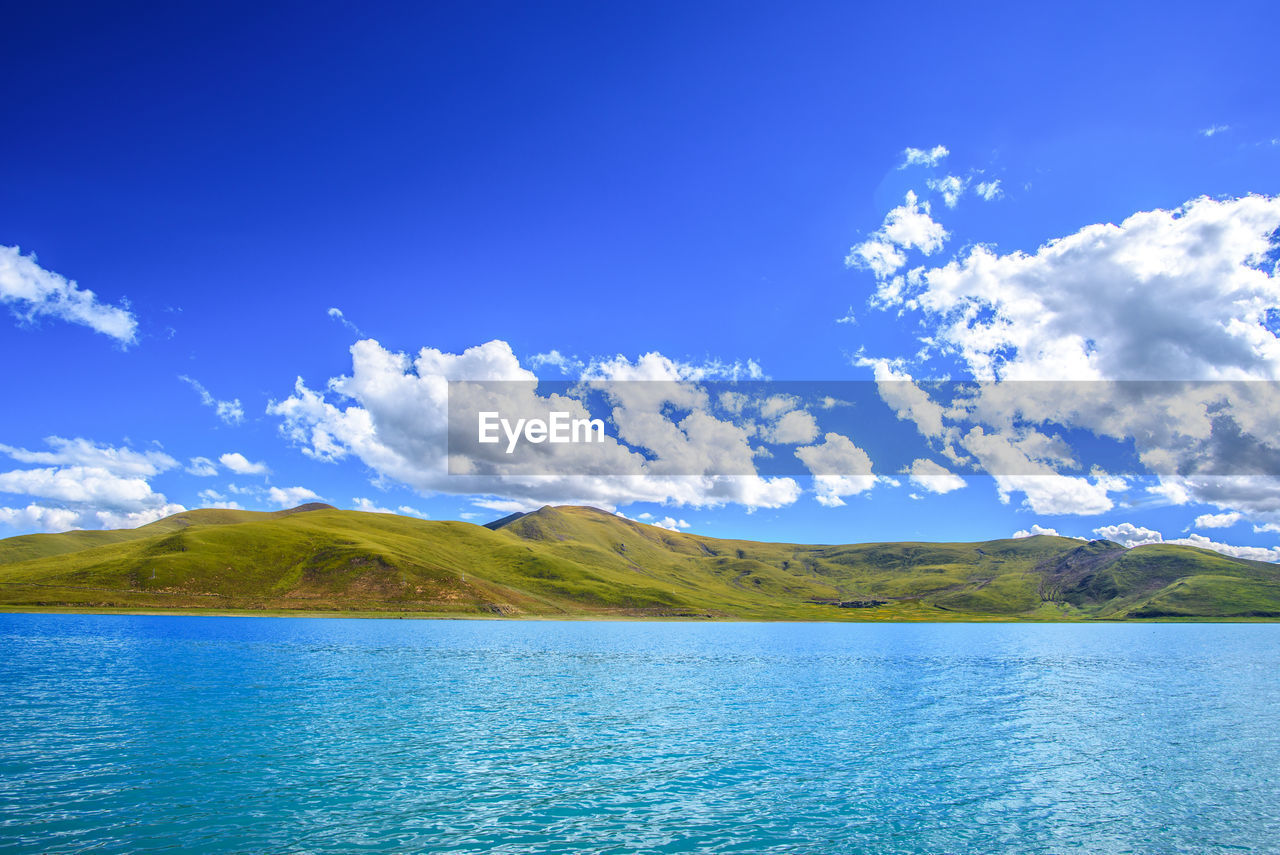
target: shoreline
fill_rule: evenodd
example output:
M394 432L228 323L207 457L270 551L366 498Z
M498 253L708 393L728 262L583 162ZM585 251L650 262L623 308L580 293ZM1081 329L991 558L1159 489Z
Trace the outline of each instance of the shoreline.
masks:
M1175 617L1114 619L1110 618L1012 618L1005 616L967 616L963 618L939 619L935 617L870 619L865 618L833 619L766 618L745 616L709 616L702 618L683 616L587 614L534 615L463 614L446 612L337 611L331 610L300 611L271 609L155 609L0 606L0 614L48 614L188 617L226 617L442 621L648 623L697 623L816 624L1023 624L1034 625L1097 624L1280 624L1277 618L1245 616L1221 617Z

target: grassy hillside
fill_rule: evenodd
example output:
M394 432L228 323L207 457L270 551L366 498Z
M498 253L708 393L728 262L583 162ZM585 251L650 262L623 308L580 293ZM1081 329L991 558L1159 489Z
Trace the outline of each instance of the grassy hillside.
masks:
M1183 546L1161 545L1126 550L1116 543L1041 536L970 544L897 543L827 546L723 540L667 531L590 508L550 507L483 526L338 510L319 504L276 513L215 510L189 511L134 530L26 536L0 541L0 608L58 608L441 614L445 615L678 617L827 620L1033 620L1155 618L1280 618L1280 568Z

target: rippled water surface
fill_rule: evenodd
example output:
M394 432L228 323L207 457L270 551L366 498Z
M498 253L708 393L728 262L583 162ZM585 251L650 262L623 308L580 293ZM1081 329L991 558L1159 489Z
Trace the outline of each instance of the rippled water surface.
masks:
M1280 625L878 625L527 622L0 615L0 851L134 852L176 849L204 851L677 852L1146 852L1280 849Z

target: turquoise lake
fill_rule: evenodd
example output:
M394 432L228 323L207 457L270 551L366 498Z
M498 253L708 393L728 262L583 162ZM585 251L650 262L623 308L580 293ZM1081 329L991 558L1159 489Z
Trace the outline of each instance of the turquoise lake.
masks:
M1280 850L1280 625L746 624L359 620L9 614L0 616L0 848L7 852L627 852L1195 852Z

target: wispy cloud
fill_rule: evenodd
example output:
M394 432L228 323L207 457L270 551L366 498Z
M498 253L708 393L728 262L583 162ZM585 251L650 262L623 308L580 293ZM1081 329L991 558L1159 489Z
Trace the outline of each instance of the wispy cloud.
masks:
M365 334L359 327L349 320L341 310L335 307L331 307L326 311L329 317L339 322L350 331L363 338Z
M909 147L903 151L904 160L899 169L917 165L930 166L936 166L950 154L949 150L944 146L940 144L930 149L921 149Z
M975 193L987 201L990 201L1002 197L1004 193L1000 186L1001 182L999 178L988 182L980 182L975 185Z
M243 421L244 415L241 403L238 398L227 401L218 400L198 381L186 375L180 375L179 379L189 384L200 395L202 403L206 406L214 409L218 417L224 422L230 425L238 425Z
M29 322L41 317L50 317L85 326L111 337L125 346L136 342L137 320L127 307L102 304L93 291L79 287L76 282L39 266L34 254L24 256L18 247L0 246L0 302L10 304L17 316Z

